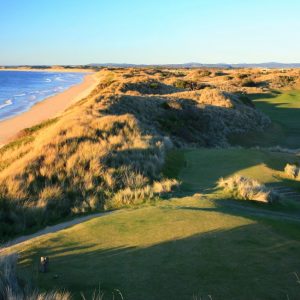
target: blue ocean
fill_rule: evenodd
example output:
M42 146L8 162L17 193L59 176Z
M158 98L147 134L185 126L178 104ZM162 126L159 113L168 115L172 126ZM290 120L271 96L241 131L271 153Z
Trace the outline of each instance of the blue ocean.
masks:
M63 91L74 85L78 84L83 81L83 79L86 73L76 73L54 72L45 72L15 71L0 71L0 120L3 120L12 117L30 109L35 104L47 98Z

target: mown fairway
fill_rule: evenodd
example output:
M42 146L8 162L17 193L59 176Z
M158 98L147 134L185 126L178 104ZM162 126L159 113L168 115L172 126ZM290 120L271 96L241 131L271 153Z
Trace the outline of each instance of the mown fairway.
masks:
M300 248L300 222L278 221L283 217L255 217L255 213L227 207L223 207L205 198L194 197L162 202L155 207L147 207L130 211L124 211L88 222L49 236L22 248L23 275L28 273L39 286L47 289L64 288L72 291L79 299L79 293L83 292L87 295L100 284L104 291L111 291L116 288L120 289L126 299L191 299L193 294L212 295L213 299L285 299L287 293L291 299L299 299L300 288L297 284L294 272L300 272L299 252ZM40 255L50 255L51 269L48 274L38 274L36 266ZM57 274L58 278L53 278Z
M280 93L255 95L251 97L258 109L259 109L269 116L273 122L273 125L267 130L262 133L254 133L241 136L236 136L231 140L236 144L240 144L246 146L254 146L258 145L266 147L279 145L288 148L300 148L300 91L296 90Z
M172 151L167 158L167 165L165 168L165 174L171 177L177 176L183 182L182 189L185 192L208 192L216 186L216 182L222 177L226 177L231 176L237 173L244 176L256 179L263 183L271 185L292 185L293 187L294 182L285 179L283 170L287 163L299 163L300 159L297 155L259 150L245 149L206 149L202 149L181 151L181 150Z

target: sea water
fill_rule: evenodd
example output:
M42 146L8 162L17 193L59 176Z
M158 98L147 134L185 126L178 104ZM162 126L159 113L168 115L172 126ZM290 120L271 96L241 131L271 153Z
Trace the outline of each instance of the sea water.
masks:
M62 92L72 86L82 82L86 73L53 72L46 72L40 71L36 72L26 71L0 71L0 120L4 120L10 118L28 110L35 104L49 97Z

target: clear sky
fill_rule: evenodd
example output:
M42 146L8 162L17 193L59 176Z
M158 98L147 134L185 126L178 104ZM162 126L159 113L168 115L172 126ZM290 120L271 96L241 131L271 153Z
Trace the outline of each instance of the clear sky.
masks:
M0 64L79 64L113 62L124 63L173 63L196 62L211 63L268 62L272 61L287 62L300 62L300 0L104 0L0 0Z

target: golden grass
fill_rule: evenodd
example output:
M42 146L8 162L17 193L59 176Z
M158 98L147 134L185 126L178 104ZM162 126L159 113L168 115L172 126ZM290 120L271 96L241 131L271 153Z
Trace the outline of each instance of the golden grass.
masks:
M238 71L226 71L232 78L229 84L228 77L205 70L112 69L103 69L97 75L100 83L89 96L68 108L61 117L24 131L18 140L0 150L0 207L6 210L5 216L0 214L1 234L4 236L14 234L29 227L48 223L58 218L72 214L88 212L98 209L118 208L125 205L137 204L154 198L169 191L178 185L176 181L163 178L161 171L164 163L165 151L174 146L226 146L228 133L243 132L265 128L269 123L269 119L240 99L236 92L245 92L241 85ZM262 76L245 70L248 77L258 82ZM183 87L175 87L179 79L183 83ZM203 84L209 87L203 89Z
M279 195L256 180L238 175L233 176L228 178L221 178L218 182L218 187L222 188L226 191L232 194L233 197L237 199L250 200L267 203L273 203L279 201Z

